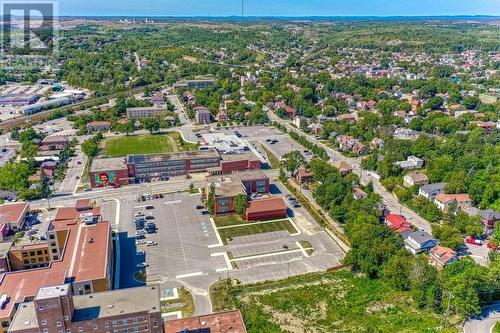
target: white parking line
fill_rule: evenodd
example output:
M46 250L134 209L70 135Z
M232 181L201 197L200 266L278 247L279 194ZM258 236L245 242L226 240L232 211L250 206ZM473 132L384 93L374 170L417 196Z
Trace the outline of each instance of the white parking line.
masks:
M216 253L212 253L211 255L212 257L217 256L223 256L225 260L227 268L222 268L216 269L216 272L224 272L230 270L234 269L233 268L229 258L227 252L218 252Z
M293 253L302 252L301 249L297 249L293 250L290 250L277 252L265 254L251 256L239 258L230 259L230 261L240 261L252 259L268 257L280 255L285 254Z
M179 275L177 275L176 278L179 279L190 277L199 276L203 275L203 272L196 272L192 273L185 274Z
M174 200L176 201L171 201L163 202L163 204L171 204L180 203L183 201L179 200Z
M218 243L210 245L208 245L208 248L211 248L223 246L223 243L219 234L217 230L217 228L213 219L213 218L209 217L211 218L209 219L215 234L217 239Z

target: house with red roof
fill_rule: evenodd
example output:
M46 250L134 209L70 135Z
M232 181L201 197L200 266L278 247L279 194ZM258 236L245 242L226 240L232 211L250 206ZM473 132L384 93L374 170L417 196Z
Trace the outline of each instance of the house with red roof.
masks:
M410 221L409 223L404 216L397 214L389 214L384 217L384 222L387 226L393 230L398 233L402 233L406 231L412 230Z

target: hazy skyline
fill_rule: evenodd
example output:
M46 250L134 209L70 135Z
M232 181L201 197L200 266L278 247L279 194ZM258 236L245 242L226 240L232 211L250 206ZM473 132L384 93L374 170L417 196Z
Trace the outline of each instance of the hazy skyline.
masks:
M405 0L274 0L270 1L258 0L244 0L244 10L245 16L432 16L455 15L500 15L500 0ZM241 16L241 0L142 0L59 0L60 15L89 16Z

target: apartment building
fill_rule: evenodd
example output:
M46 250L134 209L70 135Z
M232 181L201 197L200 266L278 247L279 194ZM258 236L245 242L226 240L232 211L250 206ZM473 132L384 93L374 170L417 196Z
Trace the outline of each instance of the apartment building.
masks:
M163 108L156 106L152 106L148 107L130 107L126 109L127 118L132 119L140 119L144 118L153 117L163 112L167 112L168 110L167 108Z

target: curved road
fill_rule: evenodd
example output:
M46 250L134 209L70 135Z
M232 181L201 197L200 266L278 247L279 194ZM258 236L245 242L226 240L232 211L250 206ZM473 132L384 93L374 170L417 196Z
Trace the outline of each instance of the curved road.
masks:
M493 333L493 329L496 323L500 322L500 302L493 305L488 306L483 309L480 316L476 318L470 319L464 324L463 329L463 333Z

